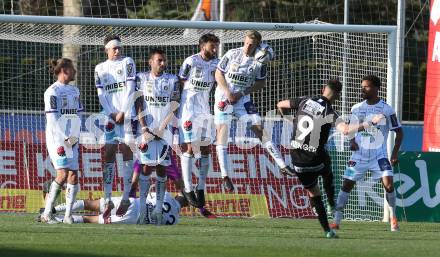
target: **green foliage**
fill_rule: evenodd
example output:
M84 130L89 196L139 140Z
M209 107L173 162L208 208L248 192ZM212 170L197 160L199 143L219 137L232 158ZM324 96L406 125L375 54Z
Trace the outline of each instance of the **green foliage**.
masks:
M147 2L148 3L137 10L128 10L128 18L151 19L156 19L171 20L169 19L178 20L189 20L192 16L197 5L198 1L178 1L166 3L160 0L151 0Z

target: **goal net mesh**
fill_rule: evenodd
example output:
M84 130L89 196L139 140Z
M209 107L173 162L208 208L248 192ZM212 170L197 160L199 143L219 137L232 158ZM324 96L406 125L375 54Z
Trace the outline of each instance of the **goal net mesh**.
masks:
M94 135L85 125L101 110L94 84L94 67L99 63L106 60L103 44L104 37L109 34L119 34L124 45L123 54L134 58L138 72L148 70L148 53L153 48L163 48L168 58L167 72L177 74L181 64L186 57L198 52L198 39L202 33L210 32L219 36L225 52L230 49L242 46L245 32L241 30L201 30L172 28L87 26L44 24L2 23L0 27L0 164L0 211L37 212L43 205L42 191L44 183L54 178L55 173L47 153L45 142L45 125L43 93L55 80L48 70L48 60L63 57L72 58L77 66L77 77L75 83L81 91L81 100L86 110L81 135ZM368 74L376 74L381 78L383 86L380 90L380 97L386 98L387 72L387 35L375 33L347 33L345 42L343 33L280 31L261 31L264 40L274 49L276 58L268 64L267 84L264 89L251 96L264 122L264 127L283 154L287 163L291 163L289 152L292 126L275 114L276 103L283 99L320 94L323 86L328 79L339 78L342 82L344 58L346 63L344 97L335 103L335 109L346 116L353 105L361 101L360 92L361 78ZM307 218L315 216L307 196L296 178L286 178L281 175L278 168L249 129L249 124L233 122L230 135L228 152L231 159L231 176L236 188L234 194L225 193L221 185L221 178L214 145L211 152L211 163L206 187L208 207L219 216L260 217L286 217ZM382 216L383 194L381 187L367 176L365 181L359 183L351 195L345 214L346 219L380 220ZM103 148L80 147L80 179L81 191L77 198L95 199L102 195ZM333 133L328 143L328 150L332 157L332 168L335 175L336 195L339 190L346 163L350 155L347 142L339 133ZM122 191L122 175L117 172L113 189L115 195ZM185 208L183 214L196 215L193 208ZM122 164L122 155L117 155L117 170ZM168 191L175 192L174 184L168 181ZM192 181L197 182L197 163ZM102 138L96 138L99 144Z

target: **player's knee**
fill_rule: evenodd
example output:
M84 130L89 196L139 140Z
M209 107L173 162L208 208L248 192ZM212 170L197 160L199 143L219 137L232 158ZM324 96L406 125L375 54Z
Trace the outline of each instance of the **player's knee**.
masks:
M210 154L210 150L209 147L205 146L203 147L201 147L201 154L204 155L209 155Z
M317 197L321 195L321 194L318 184L315 184L313 187L309 188L307 188L308 193L310 197Z
M64 185L66 183L67 179L68 176L66 172L60 172L62 173L58 173L55 180L59 185Z
M353 181L348 180L344 180L341 190L347 193L351 192L351 191L353 188L355 184L355 182Z
M116 161L115 160L115 156L116 158L114 151L110 150L107 151L106 149L104 156L106 162L108 163Z

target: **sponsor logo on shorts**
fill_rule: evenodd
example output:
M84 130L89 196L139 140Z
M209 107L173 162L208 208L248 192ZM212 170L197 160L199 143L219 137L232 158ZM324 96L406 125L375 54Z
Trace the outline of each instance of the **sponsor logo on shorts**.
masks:
M60 156L66 156L65 150L63 146L61 146L57 148L57 154Z
M108 132L113 130L115 126L112 122L108 122L105 127L105 130Z
M145 143L141 143L139 146L140 151L144 153L148 150L148 145Z
M188 120L184 122L183 126L186 131L188 131L192 130L192 122Z
M228 104L224 101L220 101L217 106L220 111L224 111L227 105Z
M347 166L350 167L355 167L356 166L356 162L351 160L350 159L347 163Z

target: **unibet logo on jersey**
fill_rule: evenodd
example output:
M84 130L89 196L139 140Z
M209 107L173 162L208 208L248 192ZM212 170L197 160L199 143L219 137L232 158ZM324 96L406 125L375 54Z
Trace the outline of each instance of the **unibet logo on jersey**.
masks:
M170 97L166 96L156 96L146 95L145 97L145 101L151 106L162 107L166 106L170 101Z
M229 79L230 77L231 83L232 83L237 86L245 87L247 86L250 79L249 77L238 74L229 73L228 76Z
M206 91L212 89L210 88L216 85L216 82L214 81L209 82L205 81L200 81L195 79L191 79L190 82L192 86L193 86L195 91Z
M106 85L104 87L107 93L114 93L122 90L125 86L125 82L116 82L118 83L114 83Z

